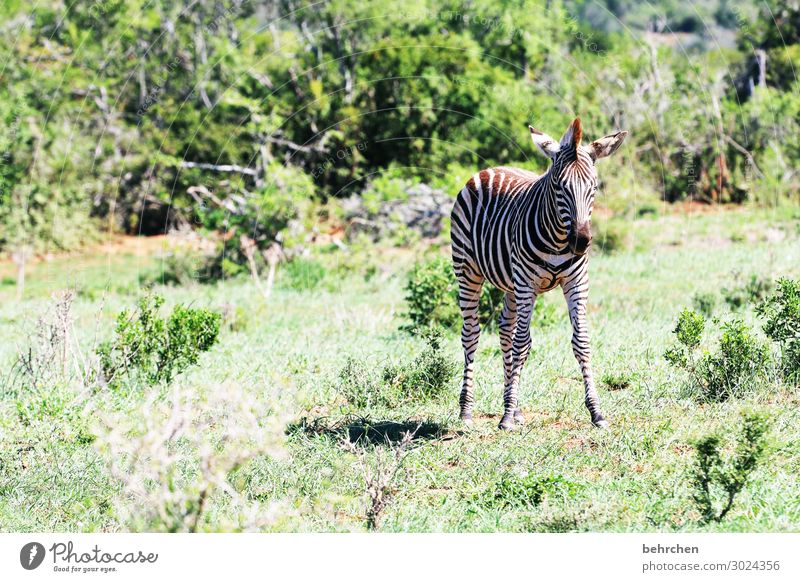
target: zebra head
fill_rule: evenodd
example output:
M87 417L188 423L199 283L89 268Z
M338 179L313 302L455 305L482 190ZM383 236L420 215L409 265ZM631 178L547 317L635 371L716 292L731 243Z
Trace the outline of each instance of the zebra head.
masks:
M555 197L558 213L567 236L567 243L571 251L578 255L586 254L592 238L590 223L597 185L596 160L610 155L618 149L627 135L626 131L614 133L592 142L588 145L581 145L582 131L580 119L576 118L567 129L559 142L529 126L532 138L536 146L553 162L546 176L550 178L546 183Z

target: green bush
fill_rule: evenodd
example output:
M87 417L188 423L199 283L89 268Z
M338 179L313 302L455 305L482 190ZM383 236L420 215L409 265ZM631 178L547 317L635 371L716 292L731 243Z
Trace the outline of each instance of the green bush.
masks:
M407 317L410 321L410 325L405 325L406 330L433 325L440 325L449 329L454 329L461 324L461 315L457 301L457 288L450 259L440 256L426 262L417 263L411 268L405 287L406 293L405 297L408 307Z
M374 366L363 360L349 358L339 374L339 389L348 402L357 408L367 408L374 406L394 407L406 402L422 402L438 398L450 392L450 382L458 370L458 364L445 354L442 343L444 339L443 331L438 328L425 328L421 334L426 343L425 347L413 360L397 364L389 364L380 371Z
M442 344L444 337L443 331L439 328L427 328L422 331L422 336L426 343L426 347L411 363L395 366L391 365L384 368L383 379L386 384L409 400L422 401L439 398L450 391L450 381L459 369L457 363L445 355Z
M699 314L687 309L681 313L674 331L678 344L666 350L665 357L669 363L688 372L701 400L708 401L721 401L733 396L739 396L754 389L758 381L764 379L770 359L768 348L755 338L750 328L740 320L735 320L722 324L722 332L717 352L701 354L699 349L706 320Z
M157 284L184 286L203 279L203 275L206 271L209 258L187 248L175 248L163 258L159 267L151 271L143 273L139 278L140 284L145 287L151 287Z
M397 395L390 392L384 384L374 366L364 360L351 357L348 357L338 376L339 390L349 404L359 409L365 409L374 406L381 406L392 407L397 405L398 401Z
M703 522L722 521L733 506L736 496L741 492L751 475L765 459L767 446L766 436L769 426L765 416L751 413L743 415L741 433L736 437L735 450L729 458L723 459L721 452L722 440L719 435L709 435L695 443L696 461L692 476L693 492L693 500L701 513Z
M744 283L740 285L722 289L722 295L725 301L733 311L741 309L748 304L754 304L764 299L770 291L772 286L769 280L754 274Z
M740 396L753 389L757 382L765 377L769 358L769 350L753 336L750 328L738 319L722 325L723 332L717 353L706 354L701 361L698 371L702 396L705 400L718 401L734 396Z
M606 372L602 378L602 382L608 389L613 391L622 390L629 388L634 378L632 374L624 372Z
M612 220L607 221L601 220L594 220L592 226L593 233L592 242L592 248L600 253L611 254L625 249L629 246L630 240L630 226L621 220Z
M314 290L321 284L327 273L326 267L319 262L313 259L305 258L295 258L284 266L282 270L281 277L282 285L288 288L301 291Z
M446 329L458 330L463 322L458 302L458 293L457 284L450 259L445 257L437 257L431 260L415 264L409 273L405 287L408 310L406 317L410 321L401 327L408 331L430 326L440 326ZM503 305L505 292L485 281L482 291L479 307L479 320L484 329L492 329L496 324ZM535 305L531 322L532 326L545 327L558 321L558 313L554 306L539 299Z
M673 331L678 341L678 345L668 349L665 353L665 357L669 363L681 367L685 367L688 365L690 352L699 346L705 326L705 320L702 315L688 309L684 309L679 316L676 326Z
M164 301L159 295L142 297L135 311L123 311L118 315L114 338L100 345L98 352L104 377L109 386L118 388L124 378L141 377L151 384L170 382L174 376L198 361L200 353L209 350L217 341L221 320L220 314L204 309L189 308L181 305L176 306L167 318L160 317L159 311Z
M576 484L565 479L561 476L543 476L529 475L521 476L512 474L504 477L498 481L491 487L485 490L474 497L475 504L484 509L513 509L520 510L531 509L539 505L547 495L559 492L567 496L573 496L577 489Z
M790 381L796 383L800 382L800 282L787 278L780 278L777 283L777 288L774 294L767 298L756 310L759 315L766 320L763 328L766 335L780 346L781 356L781 368L785 378Z
M712 293L698 293L693 296L693 306L697 312L701 314L706 318L710 318L713 314L717 301L717 297Z

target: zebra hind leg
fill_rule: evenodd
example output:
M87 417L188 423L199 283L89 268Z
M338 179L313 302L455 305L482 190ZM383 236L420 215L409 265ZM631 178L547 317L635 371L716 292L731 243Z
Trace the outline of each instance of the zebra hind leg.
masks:
M468 267L457 272L459 291L459 305L462 313L463 321L461 338L464 352L464 369L462 387L460 398L460 418L468 425L472 425L472 409L474 401L473 393L474 383L474 360L478 345L480 333L479 312L479 304L484 278Z
M504 390L504 413L499 426L500 430L512 430L517 423L516 419L521 417L518 404L518 391L521 371L525 364L531 347L530 326L533 306L536 298L532 288L517 284L515 294L517 310L517 315L512 343L512 364L511 373Z
M511 381L513 368L513 355L512 350L514 333L517 317L516 299L513 292L507 292L505 295L503 308L499 318L498 326L504 367L504 386L509 385ZM520 424L524 424L524 418L519 405L513 415L515 423Z

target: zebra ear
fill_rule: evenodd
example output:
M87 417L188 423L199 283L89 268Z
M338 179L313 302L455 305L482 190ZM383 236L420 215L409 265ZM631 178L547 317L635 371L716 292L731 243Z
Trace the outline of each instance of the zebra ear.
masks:
M617 133L606 136L591 143L590 154L595 161L598 159L609 156L615 152L621 145L628 133L627 131L622 131Z
M561 139L560 144L562 148L573 147L577 149L581 142L582 134L582 128L580 118L577 116L567 129Z
M553 139L552 137L537 130L533 127L529 125L529 128L533 142L542 153L549 158L553 159L560 149L560 144Z

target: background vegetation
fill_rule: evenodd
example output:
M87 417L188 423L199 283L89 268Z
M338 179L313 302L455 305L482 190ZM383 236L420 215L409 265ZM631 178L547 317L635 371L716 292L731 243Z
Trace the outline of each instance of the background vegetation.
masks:
M332 0L323 2L228 0L129 2L102 0L67 5L59 1L41 2L31 14L27 3L13 0L1 8L3 45L0 91L0 247L6 251L70 249L91 238L93 230L154 235L182 226L202 229L230 240L225 258L205 275L234 274L246 264L238 239L245 233L263 248L277 239L288 243L337 215L336 199L371 191L390 198L401 180L428 182L453 195L475 168L501 163L543 168L543 160L529 160L528 123L557 134L578 113L593 136L624 127L632 136L613 168L602 172L608 207L628 213L659 200L778 204L799 199L800 115L796 72L800 57L800 9L794 0L750 3L721 0L646 3L485 0L430 0L423 2Z

